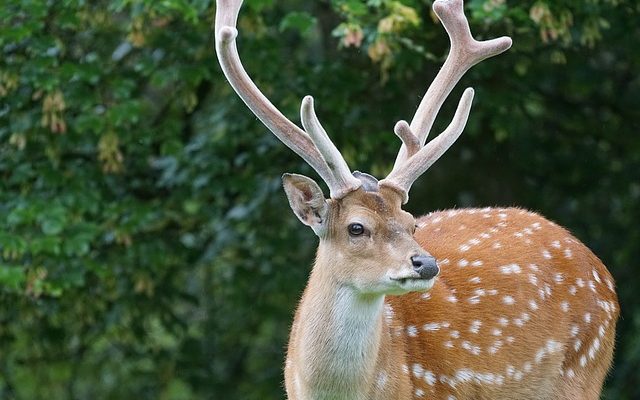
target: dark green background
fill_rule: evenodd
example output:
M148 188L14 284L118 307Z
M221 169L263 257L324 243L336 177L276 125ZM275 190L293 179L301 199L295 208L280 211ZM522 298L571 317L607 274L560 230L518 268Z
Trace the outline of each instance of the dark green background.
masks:
M3 1L0 12L0 399L282 399L282 368L289 323L313 259L316 237L291 214L279 181L283 171L316 175L253 117L223 79L213 51L212 26L215 5L208 0ZM484 62L467 74L436 122L436 131L447 125L464 85L477 90L467 131L442 159L414 185L408 209L417 214L450 207L515 205L538 211L570 229L602 258L616 278L622 309L615 362L605 393L607 399L640 399L640 282L638 278L640 199L639 5L633 0L533 1L469 0L466 9L477 38L510 34L515 44L507 54ZM447 52L447 37L429 13L430 1L349 0L295 1L249 0L241 10L239 47L245 66L265 93L296 123L300 99L313 93L319 117L352 167L381 177L389 171L400 143L391 131L398 119L409 119ZM363 34L359 46L345 47L345 40Z

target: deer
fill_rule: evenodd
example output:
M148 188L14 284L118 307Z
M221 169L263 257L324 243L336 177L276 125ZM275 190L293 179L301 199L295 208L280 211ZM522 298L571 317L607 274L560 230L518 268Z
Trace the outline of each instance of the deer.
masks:
M412 184L459 138L466 124L474 95L473 88L465 89L449 126L427 144L427 137L443 103L465 72L480 61L507 51L513 42L508 36L479 42L471 35L462 0L435 0L432 7L451 40L447 58L423 97L411 122L399 121L393 129L402 142L391 172L381 181L367 173L353 172L318 120L310 95L301 100L301 129L278 110L257 87L242 66L236 44L236 24L242 0L217 0L215 23L216 53L224 75L240 98L271 132L313 168L331 191L328 199L314 179L298 174L283 174L283 187L291 209L300 221L311 228L319 240L315 261L292 323L284 368L285 387L288 399L444 399L448 400L511 399L598 399L612 361L619 308L613 277L598 257L564 228L534 212L512 207L464 208L436 211L417 218L403 210Z

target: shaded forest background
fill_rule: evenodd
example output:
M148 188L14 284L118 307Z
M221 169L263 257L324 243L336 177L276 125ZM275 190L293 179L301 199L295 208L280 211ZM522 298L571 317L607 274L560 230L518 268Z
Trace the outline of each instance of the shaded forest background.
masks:
M210 0L5 1L0 13L0 399L280 399L285 344L293 311L307 278L317 238L290 213L279 177L285 171L315 175L300 159L276 140L250 113L225 82L215 59L212 27L215 4ZM515 44L508 53L483 63L467 74L436 121L436 132L447 124L463 87L473 86L477 93L466 132L447 154L414 185L408 209L417 214L450 207L515 205L538 211L570 229L602 258L616 278L622 309L615 362L605 393L607 399L640 399L640 280L637 276L640 256L640 100L640 4L634 0L536 1L468 0L465 8L478 39L510 34ZM320 119L353 168L384 176L390 169L400 143L391 131L396 120L410 118L447 52L447 36L430 11L429 0L247 0L241 12L239 48L246 68L275 104L296 122L301 97L313 93Z

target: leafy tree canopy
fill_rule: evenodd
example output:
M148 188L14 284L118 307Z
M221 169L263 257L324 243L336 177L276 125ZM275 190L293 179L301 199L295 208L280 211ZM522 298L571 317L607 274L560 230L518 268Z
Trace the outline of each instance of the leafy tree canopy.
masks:
M282 365L289 324L312 261L315 239L289 212L278 178L282 172L314 173L260 125L225 82L215 59L212 26L215 4L208 0L73 0L55 1L5 0L0 8L0 320L0 398L282 399ZM622 308L616 362L605 394L612 399L640 398L640 303L635 265L640 257L640 207L639 69L640 7L633 0L538 1L470 0L465 3L474 34L481 39L507 34L514 38L514 49L471 70L446 104L434 130L445 126L464 84L478 91L469 123L461 140L414 187L409 209L417 214L440 208L486 205L516 205L537 210L572 230L605 261L617 279ZM247 0L241 13L239 45L245 67L277 106L295 121L301 97L314 94L321 119L352 167L382 176L389 171L399 144L391 129L395 121L409 118L447 53L448 39L430 11L430 0L366 0L297 1Z

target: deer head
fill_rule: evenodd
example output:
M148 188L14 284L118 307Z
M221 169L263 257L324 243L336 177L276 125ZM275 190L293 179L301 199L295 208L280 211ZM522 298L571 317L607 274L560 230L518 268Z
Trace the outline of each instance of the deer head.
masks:
M450 92L466 71L478 62L507 50L511 45L511 39L506 37L485 41L476 41L471 35L468 23L464 16L462 0L437 0L432 7L442 22L451 40L451 50L442 68L428 89L411 122L398 121L393 132L403 141L392 171L380 181L368 174L357 172L352 173L345 160L332 142L315 114L312 97L308 96L303 99L301 107L302 129L285 117L259 90L242 67L236 45L237 31L235 27L242 0L217 0L215 33L217 54L224 73L235 90L255 115L285 144L300 156L313 168L329 187L330 198L326 199L317 183L305 176L289 174L283 176L284 187L291 207L298 218L319 236L318 265L323 265L322 270L313 270L317 274L330 274L332 278L365 294L399 294L430 289L439 270L435 260L414 239L415 222L413 216L402 210L413 182L431 166L455 141L463 131L470 111L474 92L470 87L464 91L452 121L442 133L425 145L426 139L438 112Z

